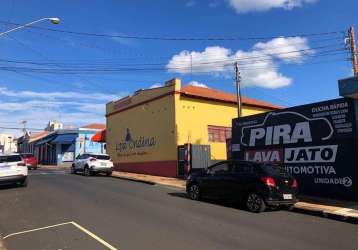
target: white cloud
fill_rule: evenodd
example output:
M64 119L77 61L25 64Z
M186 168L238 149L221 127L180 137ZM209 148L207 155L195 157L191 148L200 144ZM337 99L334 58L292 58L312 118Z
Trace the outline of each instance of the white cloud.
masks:
M278 70L278 66L277 62L292 63L300 63L305 59L308 54L314 53L313 49L309 51L304 51L310 48L306 39L299 37L286 38L282 37L273 39L265 43L261 42L256 44L248 51L239 50L234 53L229 49L217 46L211 47L207 47L201 52L184 50L171 58L166 67L169 72L185 74L193 73L194 74L208 74L229 76L233 74L233 63L238 59L242 76L242 82L244 86L255 86L267 88L278 88L290 85L292 83L292 79L283 75Z
M16 91L4 87L0 87L0 94L3 97L0 101L0 126L5 127L21 127L20 121L26 120L28 128L44 128L49 120L58 120L66 125L72 125L76 127L90 123L105 123L105 106L108 101L121 98L121 95L109 95L101 93L89 93L67 92L45 92L23 91ZM0 133L9 132L18 136L21 135L21 130L12 130L0 129Z
M290 10L296 7L300 7L305 4L314 3L318 1L319 0L226 0L229 2L230 6L234 8L238 13L241 13L257 11L267 11L274 8L280 8L288 10Z
M22 98L28 98L51 99L71 99L75 98L89 100L106 101L110 101L116 99L118 99L118 95L107 94L99 93L95 93L69 92L45 92L23 91L17 91L9 90L5 87L0 87L0 95L4 96Z
M313 52L308 45L307 39L300 37L289 37L287 38L281 37L279 38L275 38L268 42L264 43L260 42L256 44L253 48L261 51L265 54L270 55L274 54L274 57L281 59L287 62L301 62L305 56L313 54Z
M149 87L150 89L155 88L161 87L164 85L160 83L156 83L154 84Z
M196 81L192 81L188 83L188 85L197 86L195 87L209 88L206 84Z
M272 58L266 55L260 51L253 51L247 52L241 51L237 51L234 58L248 58L252 57L256 59L245 60L242 64L248 64L247 66L243 65L241 66L242 85L250 87L250 86L254 86L273 89L287 86L292 83L292 79L289 78L279 73L277 68Z
M177 55L174 55L166 66L169 72L176 72L180 73L185 74L192 72L202 72L200 73L208 72L206 73L213 72L222 72L227 71L227 67L222 64L218 65L217 63L213 63L211 62L223 61L227 60L230 56L231 52L230 50L223 47L215 46L211 47L207 47L203 52L199 52L193 51L192 52L184 50ZM215 66L215 68L212 67Z

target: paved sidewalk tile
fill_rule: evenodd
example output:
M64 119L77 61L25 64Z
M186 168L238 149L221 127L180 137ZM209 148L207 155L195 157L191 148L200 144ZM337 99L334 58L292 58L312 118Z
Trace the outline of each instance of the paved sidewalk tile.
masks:
M147 182L152 184L156 184L170 186L183 189L185 188L186 181L181 179L165 177L156 176L141 174L132 173L116 171L113 171L112 176L120 178L124 178L126 179L140 181Z

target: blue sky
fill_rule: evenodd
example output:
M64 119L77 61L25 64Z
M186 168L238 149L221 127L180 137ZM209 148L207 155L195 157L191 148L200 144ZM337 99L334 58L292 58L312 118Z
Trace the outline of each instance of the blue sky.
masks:
M158 64L163 70L84 74L68 75L25 72L11 68L15 66L36 67L30 64L17 64L0 61L0 103L0 127L18 127L22 119L28 121L28 127L43 128L49 119L56 119L77 126L92 122L104 122L104 103L131 93L135 90L161 84L172 77L181 77L184 84L190 82L235 93L232 64L211 64L206 62L232 62L237 58L248 58L241 62L243 81L243 95L287 106L296 105L338 97L337 79L352 76L351 65L346 59L350 56L343 50L343 34L337 33L328 35L287 37L292 35L344 31L351 25L358 27L358 4L356 0L215 0L201 1L197 0L117 1L78 1L3 0L0 12L0 29L4 31L13 26L1 22L25 23L44 17L61 17L61 23L56 26L46 22L40 23L40 27L113 35L199 38L206 37L262 37L268 39L256 40L212 41L161 41L82 36L35 29L25 29L0 38L0 60L28 61L38 63L51 63L54 69L86 67L119 67L124 64ZM189 71L191 57L193 69ZM275 40L269 37L284 36ZM293 53L289 51L306 51Z

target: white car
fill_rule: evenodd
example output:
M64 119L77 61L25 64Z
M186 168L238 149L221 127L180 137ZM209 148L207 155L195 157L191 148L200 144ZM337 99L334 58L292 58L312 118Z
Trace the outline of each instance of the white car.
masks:
M27 186L27 183L28 169L26 165L22 159L20 154L16 154L14 153L12 154L0 154L0 185L16 184L20 184L22 186Z
M78 172L82 172L85 176L89 176L94 175L98 173L105 173L109 177L112 173L113 167L113 163L110 159L110 157L106 154L102 154L84 153L84 154L77 156L75 160L72 165L71 171L74 175Z

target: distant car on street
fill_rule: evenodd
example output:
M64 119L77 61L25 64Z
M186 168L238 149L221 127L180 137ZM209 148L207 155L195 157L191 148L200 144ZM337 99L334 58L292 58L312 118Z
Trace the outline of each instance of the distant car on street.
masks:
M113 163L110 159L110 157L106 154L102 154L84 153L86 154L79 155L72 164L71 171L74 175L78 172L82 172L85 176L89 176L94 175L98 173L103 173L110 177L111 173L112 175Z
M17 184L18 184L22 186L27 186L27 182L28 170L25 164L20 155L21 154L17 154L13 153L15 154L0 154L0 185Z
M201 172L191 174L187 179L186 188L189 197L194 200L199 200L203 197L229 199L237 200L245 204L248 210L254 212L263 212L267 206L273 207L284 206L290 208L296 203L296 195L298 188L298 183L285 169L277 165L272 164L254 163L255 162L228 160L216 163L205 170Z
M37 169L38 165L38 162L36 158L33 154L29 153L22 153L20 154L24 162L30 171L30 169Z

